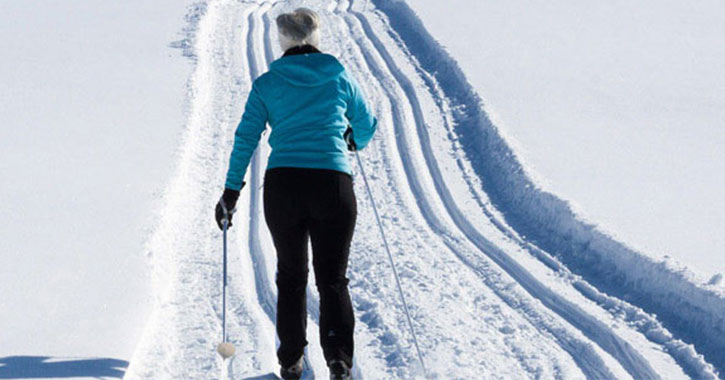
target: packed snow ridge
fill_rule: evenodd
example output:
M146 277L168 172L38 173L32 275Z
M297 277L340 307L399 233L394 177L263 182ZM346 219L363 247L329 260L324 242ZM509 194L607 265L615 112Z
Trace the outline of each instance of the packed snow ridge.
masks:
M262 178L269 150L265 134L252 161L230 239L230 266L228 331L238 355L225 363L213 352L221 333L221 241L211 213L221 190L234 131L252 82L281 53L276 45L275 14L302 6L318 10L323 18L323 50L338 57L361 84L380 121L380 131L362 155L399 270L430 378L717 378L725 366L725 294L714 279L709 285L673 263L656 261L611 238L575 214L567 202L543 190L530 176L509 142L489 118L480 99L457 64L431 35L404 1L375 0L371 3L323 0L272 2L209 0L190 6L184 40L175 43L196 65L188 84L188 121L174 176L166 189L161 221L147 245L154 269L156 308L125 376L129 379L266 378L276 371L274 323L276 298L274 249L261 212ZM355 378L423 378L411 340L364 188L359 180L354 181L359 204L358 227L353 241L349 278L357 318ZM309 289L307 377L325 377L327 372L317 336L317 294Z

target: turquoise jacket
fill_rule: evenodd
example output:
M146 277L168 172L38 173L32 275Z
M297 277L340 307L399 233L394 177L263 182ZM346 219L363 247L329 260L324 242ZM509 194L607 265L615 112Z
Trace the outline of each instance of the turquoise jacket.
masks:
M272 149L266 168L283 167L320 168L352 173L347 156L347 145L342 137L349 124L352 128L354 140L358 150L364 148L372 138L377 126L377 120L370 113L358 84L335 57L320 52L282 57L271 64L269 71L256 79L253 84L240 122L237 127L226 180L225 187L234 190L241 189L243 180L252 155L259 142L261 134L269 123L271 130L268 141Z

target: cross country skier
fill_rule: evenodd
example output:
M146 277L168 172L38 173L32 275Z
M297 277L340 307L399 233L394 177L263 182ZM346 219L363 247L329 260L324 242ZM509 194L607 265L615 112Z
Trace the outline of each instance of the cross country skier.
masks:
M240 122L237 128L223 195L216 207L216 219L221 229L224 210L234 210L251 156L267 123L272 127L268 142L272 149L264 179L264 214L276 248L278 260L276 282L278 289L277 320L276 328L280 343L277 353L283 379L299 379L302 373L303 354L306 343L306 290L308 271L307 243L311 240L316 283L320 296L320 340L332 379L349 379L352 366L354 315L347 287L346 269L357 213L351 170L345 150L363 149L373 137L378 121L371 115L358 85L337 59L318 50L320 39L318 15L312 10L300 8L291 13L282 14L276 19L283 56L272 63L269 71L254 81Z

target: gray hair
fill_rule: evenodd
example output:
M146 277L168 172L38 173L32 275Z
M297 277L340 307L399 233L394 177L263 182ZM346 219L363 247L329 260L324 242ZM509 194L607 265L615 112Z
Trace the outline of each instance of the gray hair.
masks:
M282 49L286 50L294 46L309 44L318 47L320 40L319 31L320 19L316 12L307 8L297 8L293 12L280 14L276 19Z

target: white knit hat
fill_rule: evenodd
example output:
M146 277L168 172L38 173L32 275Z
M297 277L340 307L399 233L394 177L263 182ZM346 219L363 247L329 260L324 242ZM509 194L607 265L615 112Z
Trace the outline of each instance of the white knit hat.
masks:
M319 24L319 18L316 12L306 8L298 8L292 12L280 14L276 19L276 23L278 27L280 47L285 51L295 46L299 46L308 44L319 48L320 41Z

